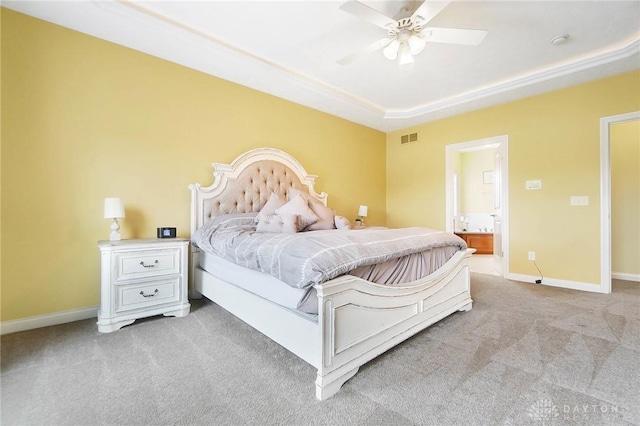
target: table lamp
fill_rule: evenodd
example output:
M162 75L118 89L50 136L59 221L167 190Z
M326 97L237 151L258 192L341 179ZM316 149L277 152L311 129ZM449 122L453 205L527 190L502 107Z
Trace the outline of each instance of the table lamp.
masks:
M361 222L361 226L364 226L365 224L365 220L363 219L367 216L368 210L368 206L364 205L360 205L359 207L358 214L359 217Z
M122 202L120 198L105 198L104 203L104 218L114 219L110 228L111 229L110 238L111 241L117 241L121 240L121 236L119 231L120 227L118 222L118 218L125 218L124 208Z

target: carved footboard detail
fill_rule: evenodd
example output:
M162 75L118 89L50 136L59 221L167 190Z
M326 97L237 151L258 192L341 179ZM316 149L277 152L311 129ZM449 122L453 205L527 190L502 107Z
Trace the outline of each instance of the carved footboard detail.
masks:
M360 366L432 324L458 310L467 310L471 308L468 259L471 253L461 252L438 273L404 287L392 287L373 284L356 277L345 276L316 287L320 301L319 324L322 328L322 363L318 370L316 385L316 394L319 399L325 399L336 393L342 384L354 375Z
M334 329L334 334L335 338L332 350L332 356L325 358L325 361L330 361L336 356L355 347L373 339L379 334L416 316L419 309L418 303L398 307L382 308L375 308L357 305L349 303L334 309L333 312L335 319L334 323L340 324L344 323L359 324L362 326L346 328Z

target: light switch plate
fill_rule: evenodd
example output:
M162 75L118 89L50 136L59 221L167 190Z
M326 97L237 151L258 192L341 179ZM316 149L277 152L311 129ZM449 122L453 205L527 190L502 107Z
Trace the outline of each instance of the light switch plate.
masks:
M525 183L525 188L528 190L540 190L542 186L541 181L542 180L527 180Z

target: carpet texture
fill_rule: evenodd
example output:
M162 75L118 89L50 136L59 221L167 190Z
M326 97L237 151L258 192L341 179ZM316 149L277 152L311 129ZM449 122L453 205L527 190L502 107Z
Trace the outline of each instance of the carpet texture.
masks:
M99 334L94 319L6 335L1 338L1 425L66 425L119 424L296 425L319 424L352 425L640 425L640 284L615 280L612 295L603 295L508 281L498 277L474 273L472 277L473 310L455 313L368 363L332 398L321 403L315 399L315 369L209 301L194 301L191 314L183 318L156 317L139 321L111 334Z

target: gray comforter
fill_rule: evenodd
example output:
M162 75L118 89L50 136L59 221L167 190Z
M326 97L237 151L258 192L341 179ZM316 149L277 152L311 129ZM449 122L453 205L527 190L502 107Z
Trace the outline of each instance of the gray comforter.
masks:
M254 218L256 213L219 216L207 223L194 234L193 241L202 250L208 251L241 266L269 274L293 287L306 288L335 278L361 266L376 264L439 247L454 246L462 250L466 248L465 241L453 234L426 228L402 228L396 229L376 228L357 230L338 230L305 232L290 234L256 232Z

